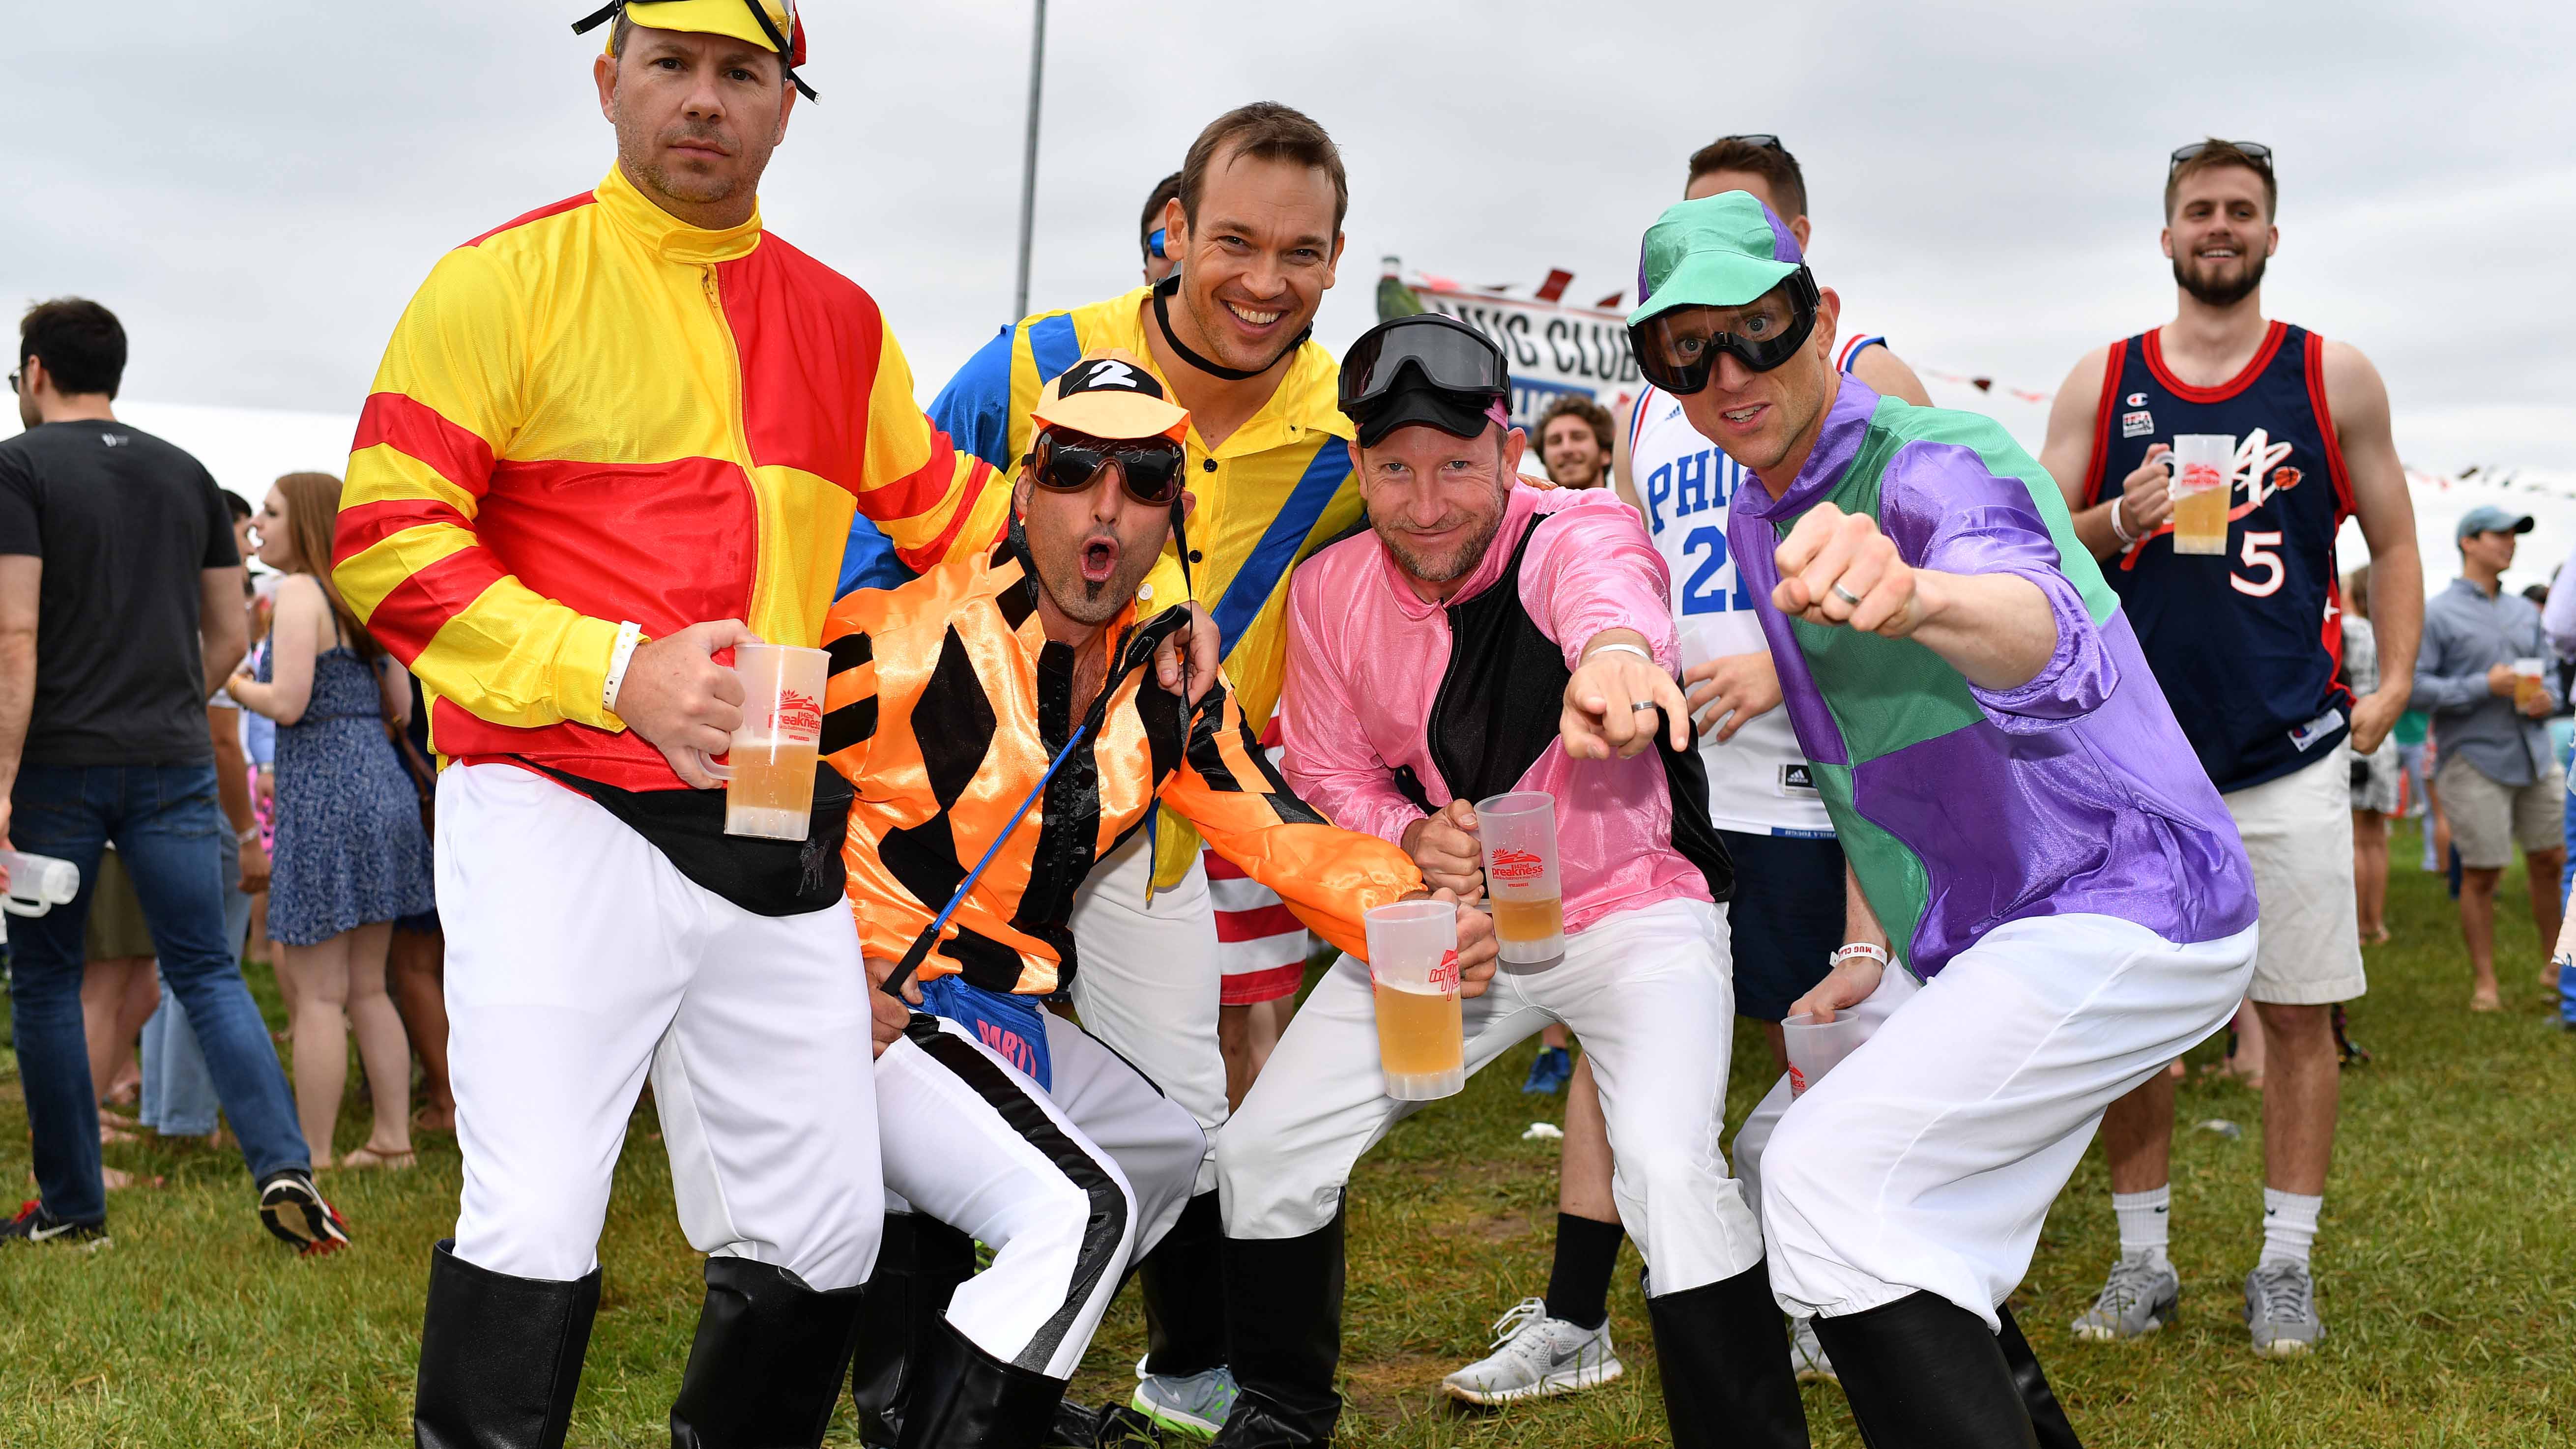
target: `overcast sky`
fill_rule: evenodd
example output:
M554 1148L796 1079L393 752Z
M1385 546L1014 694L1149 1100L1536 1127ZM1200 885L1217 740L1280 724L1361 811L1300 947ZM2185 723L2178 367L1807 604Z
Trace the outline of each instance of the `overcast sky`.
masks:
M1807 167L1819 278L1843 291L1848 315L1920 365L2052 390L2081 350L2168 318L2174 292L2156 241L2166 152L2205 133L2266 141L2280 158L2282 246L2265 286L2267 310L2363 348L2388 378L2401 452L2416 466L2576 467L2576 293L2567 253L2576 229L2576 22L2565 4L1895 5L1668 3L1182 4L1057 0L1051 13L1032 305L1077 305L1136 282L1135 214L1205 121L1238 102L1271 98L1308 110L1338 138L1353 176L1349 243L1318 334L1336 348L1369 323L1380 256L1469 281L1529 284L1561 264L1583 301L1632 284L1638 233L1679 190L1687 152L1721 132L1777 131ZM12 120L0 182L0 302L85 293L118 310L134 339L129 398L353 414L401 305L441 251L513 215L594 185L613 154L587 75L595 45L565 28L592 0L442 0L435 4L131 2L116 7L13 5L4 58ZM818 105L801 106L763 189L767 223L869 288L906 344L925 399L1010 312L1030 22L1028 0L808 0Z

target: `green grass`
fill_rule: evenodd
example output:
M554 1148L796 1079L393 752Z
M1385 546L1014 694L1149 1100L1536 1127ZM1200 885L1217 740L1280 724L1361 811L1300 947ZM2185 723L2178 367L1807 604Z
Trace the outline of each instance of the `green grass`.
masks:
M2394 841L2390 944L2370 949L2373 992L2352 1009L2353 1032L2378 1059L2345 1075L2343 1122L2317 1262L2330 1337L2309 1361L2264 1364L2247 1352L2238 1286L2260 1242L2260 1102L2255 1093L2198 1075L2183 1090L2180 1121L2237 1121L2242 1140L2185 1129L2175 1145L2174 1255L2185 1279L2180 1323L2136 1346L2075 1346L2064 1332L2116 1249L2101 1155L2089 1154L2048 1226L2017 1309L2088 1444L2099 1446L2271 1445L2522 1446L2576 1440L2576 1040L2556 1031L2535 987L2539 950L2526 912L2508 908L2501 929L2507 1014L2472 1017L2455 917L2438 880L2416 872L2412 831ZM426 1252L451 1223L459 1172L452 1140L428 1138L416 1174L325 1174L359 1241L336 1258L299 1262L259 1231L238 1157L199 1149L111 1147L109 1162L168 1182L112 1198L113 1247L95 1255L31 1249L0 1254L0 1445L390 1445L404 1443ZM1531 1120L1561 1118L1562 1099L1520 1096L1527 1047L1400 1130L1362 1165L1352 1187L1345 1446L1643 1445L1664 1443L1651 1348L1630 1251L1613 1297L1614 1330L1629 1376L1603 1391L1497 1413L1454 1413L1433 1396L1439 1375L1483 1351L1487 1322L1545 1282L1556 1186L1553 1144L1519 1140ZM696 1315L699 1266L671 1220L665 1167L648 1113L636 1119L602 1246L607 1282L571 1442L579 1446L666 1444L666 1414ZM1093 1401L1126 1392L1143 1333L1131 1294L1112 1311L1076 1390ZM0 1179L26 1184L24 1105L0 1058ZM1836 1390L1805 1391L1816 1444L1858 1443ZM1739 1115L1764 1085L1740 1069L1732 1095ZM365 1108L353 1094L340 1146L359 1140ZM1760 1061L1759 1037L1739 1031L1737 1061ZM832 1443L854 1443L845 1406Z

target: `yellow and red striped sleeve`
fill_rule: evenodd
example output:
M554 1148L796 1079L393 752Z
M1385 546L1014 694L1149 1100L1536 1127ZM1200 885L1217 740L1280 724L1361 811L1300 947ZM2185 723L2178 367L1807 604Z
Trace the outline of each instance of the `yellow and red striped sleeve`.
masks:
M1364 912L1426 889L1420 873L1403 851L1385 841L1332 826L1293 794L1250 732L1229 689L1220 687L1221 707L1198 711L1181 767L1163 793L1163 802L1192 823L1218 854L1279 895L1294 915L1339 949L1366 960Z
M353 441L336 529L333 577L346 600L377 641L415 672L430 691L491 723L528 728L569 721L622 731L600 698L619 623L586 616L525 586L480 542L474 526L499 454L515 433L521 414L527 348L525 302L506 266L480 247L467 246L444 256L407 307L380 367Z
M880 358L868 398L869 424L857 507L889 538L899 559L916 573L927 573L953 552L988 549L1002 536L1009 492L1007 480L981 459L960 449L932 423L916 402L908 363L890 328L880 327Z

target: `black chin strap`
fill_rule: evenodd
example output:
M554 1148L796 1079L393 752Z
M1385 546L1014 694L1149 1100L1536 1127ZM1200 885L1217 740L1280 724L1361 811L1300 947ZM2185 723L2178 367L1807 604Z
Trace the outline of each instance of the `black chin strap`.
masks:
M1312 336L1312 323L1303 329L1271 362L1255 369L1245 370L1226 367L1202 356L1180 341L1171 325L1168 314L1168 299L1179 288L1181 275L1177 269L1154 287L1153 294L1153 310L1156 321L1166 342L1187 363L1198 370L1228 381L1249 380L1266 372L1292 354Z

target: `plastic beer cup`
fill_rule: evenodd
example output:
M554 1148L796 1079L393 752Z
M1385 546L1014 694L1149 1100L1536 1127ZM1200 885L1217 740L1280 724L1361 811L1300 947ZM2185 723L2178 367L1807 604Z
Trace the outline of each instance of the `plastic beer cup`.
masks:
M1801 1095L1862 1043L1869 1033L1867 1024L1850 1007L1838 1011L1833 1022L1817 1023L1812 1012L1787 1017L1782 1024L1793 1097Z
M1517 791L1489 797L1475 804L1488 899L1492 908L1501 962L1506 966L1541 967L1555 964L1564 954L1562 895L1553 797L1544 791Z
M705 761L707 772L727 784L726 834L803 842L810 832L813 794L829 656L823 649L769 644L736 645L732 668L744 686L743 721L732 737L726 765Z
M1456 906L1437 901L1417 900L1376 907L1364 916L1386 1095L1398 1100L1433 1100L1460 1093L1465 1082L1461 977L1457 957Z
M2529 710L2536 701L2546 703L2546 691L2544 679L2545 661L2537 657L2521 657L2514 660L2512 666L2516 677L2514 701L2517 710Z
M2225 555L2227 551L2227 520L2234 492L2232 482L2236 442L2234 435L2177 435L2168 459L2171 469L2173 549L2178 554Z

